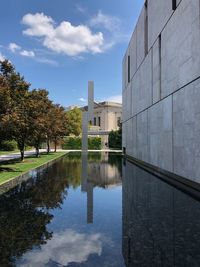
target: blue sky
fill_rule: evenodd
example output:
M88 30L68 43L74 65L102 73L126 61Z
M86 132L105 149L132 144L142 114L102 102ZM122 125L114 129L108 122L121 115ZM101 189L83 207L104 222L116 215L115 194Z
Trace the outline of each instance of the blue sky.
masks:
M117 101L120 97L121 93L121 87L122 59L126 49L134 27L144 1L142 0L75 0L1 0L0 33L0 58L6 57L13 63L18 71L23 74L26 80L31 83L31 88L43 88L47 89L52 100L65 106L74 105L84 105L84 101L87 97L87 80L94 80L95 86L95 97L96 101L111 100Z

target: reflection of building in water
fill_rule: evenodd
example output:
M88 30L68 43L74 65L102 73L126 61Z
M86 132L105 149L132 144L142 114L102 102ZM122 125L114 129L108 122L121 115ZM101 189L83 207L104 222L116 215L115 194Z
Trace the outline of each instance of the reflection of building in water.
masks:
M128 162L123 170L123 255L127 267L153 267L157 266L172 267L181 267L200 266L200 203L191 197L169 185L152 175L132 164Z
M108 188L116 186L121 184L121 176L119 170L115 164L112 165L108 163L108 154L103 154L101 160L91 160L91 162L88 162L88 154L86 153L82 153L82 172L81 187L81 191L87 193L87 222L89 223L93 223L93 189L95 186L99 187Z
M99 162L95 162L91 164L89 164L88 177L88 181L92 183L94 185L92 186L97 186L101 187L106 188L112 187L121 184L121 179L119 171L115 165L111 165L107 163L109 162L105 162L97 163Z

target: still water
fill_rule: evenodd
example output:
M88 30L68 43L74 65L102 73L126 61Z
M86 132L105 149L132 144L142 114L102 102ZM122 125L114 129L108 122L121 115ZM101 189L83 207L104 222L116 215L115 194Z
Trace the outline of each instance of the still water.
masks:
M25 267L75 267L79 266L96 267L153 267L162 266L171 267L175 266L200 267L200 203L196 200L162 181L127 161L124 165L121 155L112 153L99 153L79 154L71 153L47 168L32 174L31 178L0 196L0 267L20 266Z

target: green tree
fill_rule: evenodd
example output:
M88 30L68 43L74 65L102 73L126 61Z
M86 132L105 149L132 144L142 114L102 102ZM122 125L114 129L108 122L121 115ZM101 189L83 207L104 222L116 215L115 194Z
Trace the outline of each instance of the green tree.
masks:
M11 109L11 99L9 89L7 85L3 76L1 74L0 77L0 143L4 140L9 139L10 136L11 138L10 134L5 127L4 122L3 124L4 117Z
M111 131L109 134L109 138L108 140L109 144L109 148L121 149L122 147L122 129L121 124L119 130L115 131Z
M66 112L66 127L67 129L66 134L67 136L72 135L79 136L81 134L82 128L82 113L80 109L79 108L75 108L71 110Z
M54 151L56 152L59 141L65 136L66 132L65 112L64 108L61 106L57 104L56 105L52 105L50 109L49 108L48 116L47 121L48 119L48 125L46 133L48 142L51 141L54 143Z
M15 67L7 60L0 62L0 144L2 140L15 140L21 153L21 160L24 160L24 150L26 144L33 145L36 149L36 156L39 156L39 148L41 143L47 140L48 152L50 151L49 145L50 141L53 141L55 145L55 152L58 143L66 134L66 114L62 106L53 104L48 97L48 91L42 89L29 91L30 84L24 80L23 76L16 72ZM69 126L73 126L73 132L76 134L80 133L81 126L81 112L77 108L68 118L69 122ZM79 128L75 125L79 122Z
M23 161L24 155L24 150L26 141L28 137L29 131L29 121L28 96L28 92L30 84L24 80L24 77L19 74L15 69L13 65L7 60L0 63L0 93L2 105L1 109L0 120L1 125L0 129L1 133L0 136L2 136L2 133L6 132L8 136L5 137L15 139L17 143L21 153L21 158Z
M48 91L44 89L38 89L40 90L33 89L29 94L29 104L28 102L29 110L29 119L30 125L29 142L28 140L29 145L31 145L35 147L36 151L36 157L40 156L39 155L39 149L42 142L46 141L47 137L48 121L48 113L52 104L48 97Z

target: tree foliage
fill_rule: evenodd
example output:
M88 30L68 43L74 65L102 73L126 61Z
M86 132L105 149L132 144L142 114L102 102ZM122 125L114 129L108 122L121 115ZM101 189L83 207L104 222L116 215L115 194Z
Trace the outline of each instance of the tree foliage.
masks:
M62 146L63 149L81 149L82 147L82 138L80 137L75 137L67 136L69 137L65 137ZM101 148L101 138L99 137L88 137L88 147L89 149L100 150Z
M31 145L34 146L36 150L36 155L38 158L39 154L39 148L42 142L44 142L46 139L48 124L48 119L47 121L48 114L51 104L50 100L48 98L48 91L47 91L43 89L37 90L33 89L29 94L29 119L31 124L30 125L30 133L28 142L30 146Z
M66 112L66 126L67 124L66 135L68 136L72 135L79 136L81 134L82 128L82 113L80 109L79 108L75 108L71 110Z
M119 130L115 131L111 131L109 134L109 148L121 149L122 147L122 131L121 124Z
M55 153L59 141L66 135L66 130L67 126L65 120L65 111L63 107L59 105L52 105L49 111L48 116L48 121L47 136L48 140L50 140L54 142Z
M65 134L66 130L65 115L64 108L58 105L53 104L51 100L48 97L48 91L44 89L30 90L30 83L27 82L21 74L16 71L14 66L7 60L0 62L0 143L4 140L15 140L21 153L21 158L23 161L24 155L24 150L26 145L30 145L36 147L36 156L39 156L39 148L42 142L47 141L48 145L52 140L55 145L55 151L58 142Z

